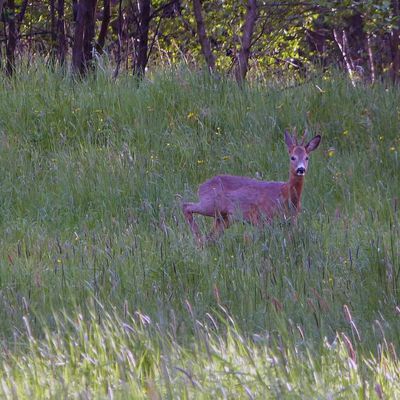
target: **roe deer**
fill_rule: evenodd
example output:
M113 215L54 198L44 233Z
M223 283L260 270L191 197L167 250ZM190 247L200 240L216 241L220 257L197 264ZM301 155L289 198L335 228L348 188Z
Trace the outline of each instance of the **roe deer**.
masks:
M208 180L199 186L198 194L200 201L196 203L188 202L182 204L183 214L200 246L203 242L198 226L193 217L195 213L214 218L214 226L211 232L205 239L213 239L219 236L230 224L236 216L253 224L258 224L264 220L269 221L277 214L290 215L296 220L298 214L301 208L301 198L304 180L308 165L309 154L319 146L322 137L318 135L305 144L306 131L300 144L298 143L296 134L292 135L285 131L285 141L290 158L289 180L285 182L268 182L240 176L224 175L218 175Z

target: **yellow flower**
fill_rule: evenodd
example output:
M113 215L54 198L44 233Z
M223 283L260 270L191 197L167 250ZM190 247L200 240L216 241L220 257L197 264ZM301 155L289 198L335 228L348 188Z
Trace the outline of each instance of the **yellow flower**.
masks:
M197 160L197 164L199 165L204 164L205 161L203 160Z
M230 156L223 156L222 159L225 160L229 160L230 158Z
M187 116L188 121L189 120L193 120L197 119L197 116L195 112L189 112Z
M395 151L395 147L393 146L388 149L392 152Z
M349 131L348 130L344 130L342 134L345 136L348 136L349 135Z
M331 148L328 149L328 153L327 153L329 157L333 157L335 153L335 149L331 147Z

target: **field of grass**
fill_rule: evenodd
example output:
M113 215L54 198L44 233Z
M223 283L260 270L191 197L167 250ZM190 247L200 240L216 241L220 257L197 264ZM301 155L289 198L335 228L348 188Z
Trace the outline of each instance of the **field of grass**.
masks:
M12 399L73 398L155 399L174 398L357 398L400 399L400 158L400 90L384 84L354 87L342 77L319 78L295 87L254 82L240 89L234 83L179 69L157 73L139 83L124 75L113 81L105 71L80 83L38 65L0 82L0 336L2 348L0 360L0 397ZM303 194L303 211L296 227L278 220L262 229L239 223L233 226L215 243L198 249L180 211L181 200L195 200L198 184L217 173L245 175L270 180L287 180L289 163L283 140L283 129L295 127L323 135L322 145L312 156ZM211 222L199 217L200 228L206 232Z

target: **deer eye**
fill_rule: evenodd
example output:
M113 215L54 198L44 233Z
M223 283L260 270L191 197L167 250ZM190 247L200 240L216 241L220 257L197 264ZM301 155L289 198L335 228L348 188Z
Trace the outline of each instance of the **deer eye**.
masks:
M305 160L308 161L309 159L309 157L306 157Z
M293 155L291 158L292 161L295 161L296 159L295 155L294 157Z

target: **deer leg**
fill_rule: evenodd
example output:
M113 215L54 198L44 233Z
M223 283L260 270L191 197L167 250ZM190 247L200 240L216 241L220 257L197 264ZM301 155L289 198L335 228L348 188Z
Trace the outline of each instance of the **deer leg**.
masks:
M222 234L225 229L229 227L230 223L230 220L228 214L221 214L214 217L214 225L211 231L207 236L207 240L210 241L216 240Z
M194 213L198 213L199 211L197 205L197 203L183 203L182 208L185 218L190 227L191 230L198 243L201 244L202 242L202 238L197 224L194 219L193 214Z

